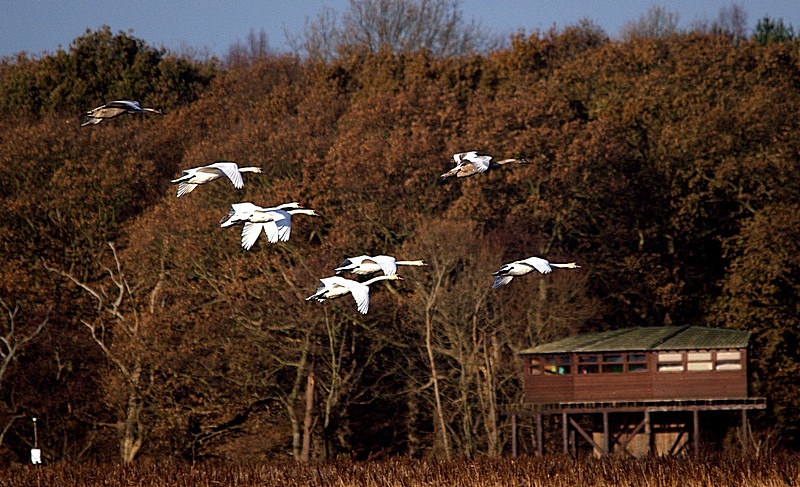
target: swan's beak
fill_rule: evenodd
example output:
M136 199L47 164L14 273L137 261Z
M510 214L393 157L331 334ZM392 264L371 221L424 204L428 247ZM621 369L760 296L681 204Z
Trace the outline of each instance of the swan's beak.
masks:
M231 210L227 215L223 216L220 220L221 227L224 228L232 225L235 223L232 219L232 218L235 214L235 210Z
M398 276L397 275L396 280L398 280L403 281L404 279L402 277Z

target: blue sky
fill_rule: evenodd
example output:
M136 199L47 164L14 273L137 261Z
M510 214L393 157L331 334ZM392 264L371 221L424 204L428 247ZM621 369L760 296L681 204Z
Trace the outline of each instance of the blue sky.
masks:
M266 31L271 49L287 50L285 31L296 34L302 31L307 18L314 18L325 4L341 12L347 9L349 0L305 0L289 1L267 0L198 0L189 2L144 0L0 0L0 56L8 56L23 51L33 54L56 51L60 45L65 50L74 39L89 29L94 30L105 24L110 26L113 32L132 30L133 35L156 47L165 47L175 50L187 47L217 55L224 55L231 44L244 39L250 31ZM473 19L492 32L504 36L522 29L528 32L573 24L583 18L591 19L603 27L613 38L627 20L638 19L654 3L680 14L680 27L687 27L695 20L714 20L722 7L731 6L732 0L687 0L654 2L630 0L579 1L575 0L461 0L461 6L466 20ZM800 0L742 0L735 2L746 10L748 27L752 28L758 19L766 15L791 23L797 31L800 26Z

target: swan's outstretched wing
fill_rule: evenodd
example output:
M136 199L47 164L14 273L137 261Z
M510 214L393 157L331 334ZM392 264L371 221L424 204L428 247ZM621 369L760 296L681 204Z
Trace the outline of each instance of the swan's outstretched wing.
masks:
M362 314L367 314L369 306L369 286L353 281L349 281L346 285L356 302L358 311Z
M541 273L546 274L552 272L552 268L547 260L541 258L535 257L531 257L517 262L523 264L528 265L533 267Z
M180 197L189 193L193 191L198 185L196 184L184 182L180 182L178 188L177 193L177 197Z
M229 178L236 189L241 189L244 185L242 177L237 164L232 162L217 162L200 169L200 172L212 167L211 171L217 170Z
M469 175L476 173L480 173L484 172L489 169L492 157L483 155L484 156L478 156L475 152L471 152L464 157L471 163L473 170ZM466 166L464 169L467 170Z
M291 219L291 214L282 210L276 213L279 213L279 217L274 220L274 222L277 228L278 235L278 239L284 242L289 240L291 232L291 228L292 224Z
M397 273L396 259L393 257L385 255L380 255L371 258L372 261L379 265L384 275L393 275Z
M258 223L246 222L243 227L241 237L241 241L242 247L246 250L250 250L258 238L264 224Z
M492 288L498 288L507 284L512 280L514 276L509 275L506 275L502 276L497 276L492 286Z

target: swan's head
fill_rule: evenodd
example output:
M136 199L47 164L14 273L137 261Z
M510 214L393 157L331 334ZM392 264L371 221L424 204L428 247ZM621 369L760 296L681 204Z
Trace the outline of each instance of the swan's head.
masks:
M234 225L238 222L234 218L237 212L232 208L229 213L220 219L220 224L222 228L228 227Z

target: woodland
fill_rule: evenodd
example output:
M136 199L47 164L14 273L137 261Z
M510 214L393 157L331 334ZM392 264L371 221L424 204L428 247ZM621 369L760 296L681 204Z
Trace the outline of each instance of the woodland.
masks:
M796 40L741 38L710 30L613 39L589 21L559 29L515 35L502 47L467 52L365 46L361 40L340 47L333 57L261 52L223 60L171 53L124 32L88 31L64 50L36 57L25 53L0 61L0 391L0 464L26 462L35 442L47 462L134 462L149 459L292 460L305 463L347 458L428 457L446 459L502 456L510 450L510 420L501 411L522 401L517 351L564 336L633 326L696 325L752 331L749 369L752 396L768 397L768 410L751 418L755 436L793 450L800 446L800 199L800 57ZM363 254L425 260L429 266L400 268L404 280L373 285L368 315L358 313L350 296L320 303L304 301L344 258ZM219 227L231 204L248 201L264 207L297 201L321 216L296 218L289 242L270 244L264 239L244 251L238 230ZM263 168L263 174L245 174L245 188L236 191L227 180L214 181L178 199L172 181L185 169L223 160ZM514 164L468 178L441 180L453 154L470 150L503 158L527 158L529 165ZM525 276L494 290L492 273L504 263L536 255L554 262L578 262L580 269ZM129 115L82 128L78 114L117 98L163 109L164 115Z

